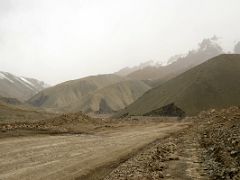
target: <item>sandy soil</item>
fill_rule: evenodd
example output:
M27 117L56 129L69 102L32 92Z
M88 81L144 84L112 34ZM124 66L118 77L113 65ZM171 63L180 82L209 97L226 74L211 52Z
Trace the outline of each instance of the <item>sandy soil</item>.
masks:
M78 135L55 135L57 136L43 135L22 137L0 138L0 180L7 179L9 180L14 179L72 179L82 177L90 173L92 170L110 163L119 161L121 158L126 157L131 153L159 138L162 138L170 134L186 127L188 125L181 123L151 123L149 124L133 126L104 132L100 132L93 135L80 134Z

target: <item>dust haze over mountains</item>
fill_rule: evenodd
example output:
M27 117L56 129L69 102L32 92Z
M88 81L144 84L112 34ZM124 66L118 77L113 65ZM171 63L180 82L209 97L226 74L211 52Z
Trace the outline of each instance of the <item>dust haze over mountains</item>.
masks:
M236 0L224 1L226 0L211 0L213 1L201 0L194 1L188 0L181 1L175 0L168 1L156 0L141 0L137 1L133 0L114 1L110 0L99 1L93 0L63 0L59 1L55 0L23 0L19 1L15 0L0 0L0 70L12 73L20 76L37 78L51 84L56 84L71 79L75 79L89 75L111 73L128 66L132 67L144 62L151 60L161 63L165 63L173 56L186 53L190 50L197 48L197 43L216 34L220 38L218 43L222 46L225 52L233 52L234 46L240 39L239 25L235 22L240 16L239 10L240 2ZM235 47L235 52L239 53L239 44Z
M240 0L85 0L0 0L0 179L22 180L27 179L82 179L86 180L165 179L240 179L240 43L240 26L237 22L240 17Z

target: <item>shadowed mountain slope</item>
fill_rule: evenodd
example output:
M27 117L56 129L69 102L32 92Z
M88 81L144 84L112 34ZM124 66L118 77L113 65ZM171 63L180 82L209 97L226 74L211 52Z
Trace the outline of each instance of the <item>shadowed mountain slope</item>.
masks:
M72 104L77 104L82 101L83 101L84 96L85 97L89 94L94 92L107 86L126 80L126 78L111 74L107 74L109 75L104 75L92 76L76 80L68 81L42 91L33 97L27 102L31 104L32 105L37 107L52 108L58 110L67 110L67 112L71 106L72 108Z
M150 86L141 81L135 80L127 80L129 81L125 81L114 84L103 88L93 92L89 94L76 104L72 106L72 111L76 112L80 110L86 112L108 113L112 113L112 112L120 110L124 108L128 105L132 103L145 93L146 91L150 89Z
M16 98L12 98L2 97L0 95L0 103L5 104L16 105L20 105L23 103L21 102L17 99Z
M240 105L240 55L229 54L227 55L222 55L215 57L192 69L184 73L149 91L128 107L119 114L142 115L171 103L174 103L180 108L188 115L194 115L203 110L211 108L220 108L227 107L231 105Z

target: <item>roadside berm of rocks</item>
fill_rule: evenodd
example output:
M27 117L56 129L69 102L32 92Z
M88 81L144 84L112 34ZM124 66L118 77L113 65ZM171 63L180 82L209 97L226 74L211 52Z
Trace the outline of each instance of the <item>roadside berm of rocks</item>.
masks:
M227 179L240 180L240 107L232 107L221 110L214 110L214 109L200 113L198 116L192 118L193 123L190 127L178 133L157 141L125 162L121 164L104 179L108 180L116 179L123 180L146 180L169 179L182 179L186 180L191 179Z
M230 108L221 110L221 111L212 110L207 112L204 112L199 115L196 120L205 122L201 125L200 125L198 130L199 134L199 141L201 145L204 149L203 153L203 157L206 169L211 179L233 179L240 180L240 107L232 107Z

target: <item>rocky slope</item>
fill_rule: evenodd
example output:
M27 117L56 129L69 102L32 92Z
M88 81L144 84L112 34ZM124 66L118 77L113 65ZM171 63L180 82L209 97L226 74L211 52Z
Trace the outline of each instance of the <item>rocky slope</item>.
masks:
M199 179L203 180L207 179L228 180L240 180L240 108L238 107L229 107L231 108L223 109L218 111L214 109L202 112L197 116L191 119L185 120L183 122L192 122L192 125L180 132L174 134L164 139L159 140L150 145L125 162L121 164L108 175L105 178L105 180L112 180L117 179L121 180L144 179L151 179L155 180L164 179L177 179L181 180L190 179Z
M202 152L204 164L209 176L213 179L231 179L236 180L240 179L240 107L232 107L227 109L222 109L221 111L211 110L201 113L197 118L196 116L196 121L204 122L198 127L199 139L201 146L206 150Z

